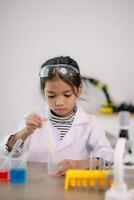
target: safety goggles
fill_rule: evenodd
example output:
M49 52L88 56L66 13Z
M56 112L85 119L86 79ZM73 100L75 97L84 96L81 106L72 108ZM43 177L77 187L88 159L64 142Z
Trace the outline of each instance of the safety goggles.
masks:
M54 76L55 72L57 72L62 76L66 77L67 76L71 77L75 77L79 75L80 74L79 70L75 68L72 66L64 64L60 64L56 65L47 65L43 67L42 68L39 75L41 79L42 78L52 78Z

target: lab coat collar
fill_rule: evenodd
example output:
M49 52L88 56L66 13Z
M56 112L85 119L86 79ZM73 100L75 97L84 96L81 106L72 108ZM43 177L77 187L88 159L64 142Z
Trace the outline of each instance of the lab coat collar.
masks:
M76 115L74 121L75 126L77 124L88 123L91 119L90 120L90 115L85 112L79 105L76 105L77 109ZM49 118L49 108L47 105L46 107L41 114L42 114L47 118Z
M91 120L90 115L86 113L85 112L81 107L77 105L77 110L76 115L74 121L75 126L77 124L89 123Z

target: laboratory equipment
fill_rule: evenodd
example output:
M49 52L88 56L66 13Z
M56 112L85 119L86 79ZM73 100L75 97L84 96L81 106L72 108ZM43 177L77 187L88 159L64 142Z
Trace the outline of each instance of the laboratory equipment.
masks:
M7 157L0 158L0 182L2 182L9 181L10 177L10 171L9 173L10 167L10 162L12 157L18 148L19 148L23 141L20 139L18 139L15 144L12 150Z
M80 187L87 187L96 189L107 189L107 187L110 187L112 183L112 176L107 177L109 176L108 175L112 174L112 171L110 170L68 170L66 173L64 188L66 190L68 190L71 186L71 188Z
M19 158L12 158L11 160L10 175L10 182L13 183L26 183L27 179L27 160L21 157L17 157Z
M105 200L134 200L134 189L128 189L128 187L125 181L124 180L124 174L123 157L125 149L126 139L127 138L119 138L117 142L116 148L115 149L114 158L113 175L113 182L112 186L105 194Z
M47 161L48 173L49 175L53 175L57 173L58 171L58 163L57 156L55 151L55 147L53 141L49 136L46 141L47 141L48 149L49 150L47 154Z
M81 76L81 77L86 83L88 82L95 86L96 86L96 87L101 89L103 93L105 98L105 102L103 104L100 109L101 112L106 113L111 113L115 112L116 108L116 106L110 95L108 88L108 85L104 83L103 83L100 81L96 79L85 76Z
M8 166L6 163L6 166L3 168L2 169L0 168L0 182L5 182L9 181L10 176L9 169L10 166L8 162ZM2 165L5 160L5 157L1 155L0 156L0 166Z
M0 167L1 170L3 170L9 162L11 157L12 157L21 145L22 145L23 141L22 139L18 139L12 149L12 150L6 158Z
M132 153L131 146L132 145L130 140L129 137L129 132L130 116L130 112L126 111L121 111L118 113L119 119L119 127L120 125L119 129L120 127L119 133L119 137L124 138L126 138L126 148L128 152L128 153Z
M101 105L100 112L105 113L117 113L121 111L129 111L130 113L134 113L134 105L131 103L129 104L125 102L123 102L118 105L117 106L111 97L108 87L108 85L99 80L97 80L97 79L86 76L81 76L82 79L87 83L89 83L100 89L104 95L105 99L105 102Z
M20 157L16 158L12 158L11 160L10 175L10 182L13 183L26 183L27 181L27 161L30 154L30 153L29 149L28 151L25 151Z

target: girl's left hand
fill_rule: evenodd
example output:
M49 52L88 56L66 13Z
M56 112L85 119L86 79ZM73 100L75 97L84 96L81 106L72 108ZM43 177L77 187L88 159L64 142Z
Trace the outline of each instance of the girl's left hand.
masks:
M56 176L60 176L65 175L66 171L70 169L70 170L73 169L83 169L84 167L84 163L85 165L84 160L64 160L60 162L59 163L58 168L59 166L59 172L54 175Z

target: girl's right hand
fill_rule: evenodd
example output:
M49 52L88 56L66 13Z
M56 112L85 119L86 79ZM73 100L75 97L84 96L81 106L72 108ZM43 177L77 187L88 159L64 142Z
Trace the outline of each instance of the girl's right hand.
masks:
M33 133L35 129L40 128L42 127L47 119L43 117L36 113L32 113L30 114L25 118L26 126L26 130L28 135L32 134Z
M18 139L23 139L21 140L25 141L27 137L33 133L34 133L35 129L40 128L42 127L47 119L46 119L38 114L36 113L32 113L27 116L25 118L26 127L24 129L17 133L13 135L12 134L8 141L6 145L7 146L9 151L11 151L14 145Z

